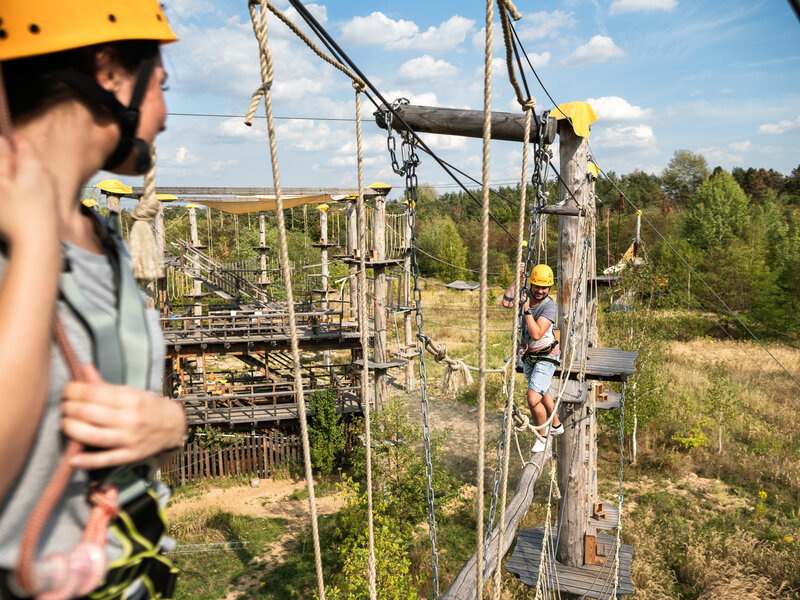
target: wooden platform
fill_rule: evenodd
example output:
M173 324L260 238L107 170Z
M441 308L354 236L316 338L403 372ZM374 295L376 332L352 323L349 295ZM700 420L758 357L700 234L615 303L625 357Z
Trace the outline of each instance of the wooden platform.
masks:
M600 519L589 518L588 523L600 530L605 530L616 529L618 522L619 510L618 505L608 502L603 502L603 510L605 514L605 517Z
M298 406L296 402L282 402L273 404L225 405L225 400L218 397L203 398L176 398L184 407L188 425L209 425L253 424L296 420L299 419ZM336 410L341 414L360 413L361 407L355 394L349 393L337 400ZM306 412L310 412L310 406L306 404Z
M636 372L634 364L639 353L629 352L614 348L588 348L586 364L586 379L608 381L623 381ZM580 368L577 364L570 374L570 379L576 379ZM560 377L561 371L560 366L556 371L556 377Z
M609 598L613 589L614 559L613 553L604 566L587 565L580 567L567 567L555 561L549 586L563 592L594 598ZM518 532L515 550L506 565L506 570L517 576L523 584L537 586L540 560L544 533L542 527L532 530L522 530ZM634 591L630 573L630 567L634 549L627 545L622 545L620 551L620 569L617 596L631 595ZM614 537L598 533L598 541L614 544Z

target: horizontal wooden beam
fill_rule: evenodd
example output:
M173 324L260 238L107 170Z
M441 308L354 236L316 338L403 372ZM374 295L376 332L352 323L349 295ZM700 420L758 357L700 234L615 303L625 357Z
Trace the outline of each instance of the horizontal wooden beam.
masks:
M561 205L545 205L535 210L541 214L552 214L562 216L581 216L585 215L585 210L580 207Z
M260 195L267 196L275 194L275 188L251 187L175 187L159 186L156 191L161 194L170 194L187 198L201 196L210 196L214 198L203 198L208 200L223 201L227 200L240 202L248 200L235 197L240 196L255 196ZM358 195L358 188L281 188L282 195ZM144 187L133 187L131 193L123 196L137 198L144 193ZM365 187L364 194L366 198L371 198L380 194L376 191ZM254 202L258 198L253 198Z
M397 106L395 110L408 124L413 131L478 138L483 138L483 111L423 106L406 104ZM524 130L525 118L524 114L500 112L492 112L491 129L491 139L522 142L524 138ZM557 120L548 116L546 129L544 136L546 145L554 142L557 131ZM374 114L377 125L384 129L388 128L384 116L387 110L383 104ZM392 128L402 132L407 127L395 117L392 121ZM536 138L538 129L536 121L531 122L531 142Z

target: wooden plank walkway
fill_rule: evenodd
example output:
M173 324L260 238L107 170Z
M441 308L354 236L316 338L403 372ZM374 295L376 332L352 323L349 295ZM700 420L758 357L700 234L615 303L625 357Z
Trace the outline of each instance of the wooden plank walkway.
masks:
M559 591L594 598L609 598L613 590L614 564L613 550L604 566L585 565L581 567L567 567L555 561L549 583L550 587ZM514 551L506 566L507 571L517 576L523 584L537 586L542 545L544 534L543 527L532 530L520 530L517 536L517 543ZM619 584L616 596L631 595L634 590L631 578L630 567L633 554L633 546L622 545L620 551L620 561ZM614 536L597 533L598 543L614 544Z
M221 405L209 406L207 400L200 400L189 398L176 399L184 405L188 425L221 424L251 424L295 420L299 418L297 402L283 402L272 404L235 405L227 406ZM357 396L349 394L337 401L337 411L341 414L360 413L361 409ZM307 406L307 412L311 409Z
M618 523L618 518L619 512L618 505L605 501L603 503L603 510L605 514L605 517L600 519L589 518L588 523L600 530L606 530L615 529Z

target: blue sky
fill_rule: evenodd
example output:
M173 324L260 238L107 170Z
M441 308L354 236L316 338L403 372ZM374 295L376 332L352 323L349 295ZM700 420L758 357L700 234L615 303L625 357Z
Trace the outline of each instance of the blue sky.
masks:
M625 173L638 169L659 174L677 148L704 154L710 166L773 168L787 175L800 161L800 24L786 1L601 0L554 2L520 0L515 4L524 17L515 25L541 79L556 102L589 101L600 116L589 139L596 159L603 170ZM389 101L402 96L418 104L482 109L484 2L438 0L394 2L340 1L306 5ZM275 59L274 112L278 119L278 145L282 184L287 187L356 186L355 123L355 112L352 86L344 76L319 60L282 23L270 20L270 40ZM164 7L182 42L165 47L165 61L170 77L167 100L170 113L244 115L252 92L260 83L257 49L245 0L171 0ZM272 186L263 118L250 130L237 118L170 115L166 132L158 140L160 186ZM384 133L371 119L364 123L366 183L381 180L401 188L403 182L391 172ZM481 160L480 140L428 136L429 142L442 157L478 178ZM505 70L499 23L495 25L493 111L519 112ZM516 183L521 159L520 143L492 142L492 182ZM454 188L446 175L424 156L418 178L444 192ZM541 109L553 105L528 71L528 81ZM374 109L367 101L362 108L368 118ZM288 9L288 1L278 0L276 5ZM293 9L286 14L299 23Z

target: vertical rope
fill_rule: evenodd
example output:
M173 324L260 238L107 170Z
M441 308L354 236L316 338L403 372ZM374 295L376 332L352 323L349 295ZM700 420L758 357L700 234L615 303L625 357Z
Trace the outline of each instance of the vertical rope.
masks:
M262 4L259 18L254 5L259 0L250 0L249 7L254 33L259 43L262 84L252 98L257 106L260 95L264 96L268 130L270 155L276 200L276 211L281 261L281 269L285 287L296 393L301 432L306 481L308 490L317 583L319 600L325 600L326 596L322 568L318 519L312 471L310 446L304 394L303 390L295 312L287 243L287 239L276 147L275 128L271 99L270 87L274 76L274 67L267 39L267 13ZM256 112L251 101L251 111Z
M151 167L146 174L144 180L144 192L137 205L131 213L134 223L130 232L129 241L134 273L137 279L144 280L153 280L163 277L163 257L158 256L158 251L152 225L160 207L160 202L157 198L155 182L156 162L155 146L151 146Z
M368 529L368 584L370 600L376 600L376 564L374 542L373 502L371 450L371 412L369 391L368 344L368 329L366 289L366 215L364 199L361 111L361 93L364 89L364 85L354 82L356 106L357 166L358 188L357 211L358 219L358 244L360 260L360 267L358 275L359 294L358 299L358 317L362 351L363 365L361 383L362 406L364 411L366 455L366 472Z
M476 493L477 541L476 569L477 595L479 599L483 596L483 580L484 558L483 554L484 532L483 516L484 500L484 460L485 426L486 374L487 315L488 230L489 226L489 177L491 130L491 91L493 16L494 0L486 0L486 37L484 79L483 163L482 174L481 256L480 279L478 394L478 445Z
M507 494L510 439L512 430L511 419L514 402L516 375L512 370L509 383L506 389L508 394L504 419L507 424L504 446L502 488L500 507L497 562L494 577L494 587L493 600L499 600L501 593L501 553L505 531L505 515ZM515 290L520 290L521 282L521 277L518 265L522 260L526 208L527 176L530 134L533 106L526 106L520 193L520 203L517 236L517 247L515 264ZM518 347L520 312L515 305L512 333L511 369L515 368L513 364L516 360Z

